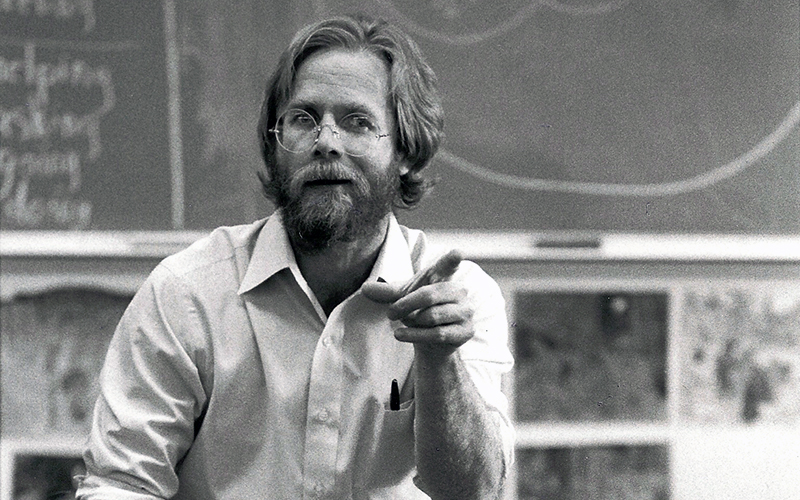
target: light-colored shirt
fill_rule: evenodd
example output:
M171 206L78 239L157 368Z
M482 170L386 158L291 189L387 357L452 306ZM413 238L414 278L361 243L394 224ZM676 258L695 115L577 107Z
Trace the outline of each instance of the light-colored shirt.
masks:
M371 302L359 290L326 315L300 272L278 213L267 219L249 225L221 228L158 265L132 300L113 337L101 375L101 389L85 459L88 472L78 492L79 498L120 500L161 498L194 499L404 499L429 498L414 486L413 379L410 375L414 354L413 345L397 341L392 332L401 324L388 321L386 306ZM458 349L462 360L502 433L507 462L513 454L513 432L507 414L507 399L500 390L501 376L511 368L504 301L496 283L473 262L463 261L454 278L467 284L477 309L474 319L476 336ZM436 257L422 233L402 227L392 217L387 236L368 280L405 281ZM397 379L401 388L400 410L388 408L392 379Z

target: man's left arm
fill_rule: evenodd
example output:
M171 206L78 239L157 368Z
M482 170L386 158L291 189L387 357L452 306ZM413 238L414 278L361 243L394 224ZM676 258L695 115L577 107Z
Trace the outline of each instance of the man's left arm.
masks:
M403 297L397 295L399 288L383 284L372 284L364 288L365 294L374 300L389 303L389 319L402 321L406 327L395 333L397 340L415 343L415 438L418 487L434 499L485 499L498 497L501 491L510 452L506 417L505 398L500 391L500 377L510 368L512 361L507 348L507 327L504 304L497 285L473 263L465 262L453 280L425 286Z

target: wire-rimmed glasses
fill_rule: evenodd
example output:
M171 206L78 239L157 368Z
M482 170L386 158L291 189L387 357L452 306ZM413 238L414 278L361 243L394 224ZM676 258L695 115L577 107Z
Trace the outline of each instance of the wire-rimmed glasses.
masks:
M302 153L311 150L319 139L323 127L330 127L331 131L341 142L345 151L348 155L356 157L365 156L377 143L382 137L388 137L388 134L382 134L378 126L367 116L362 113L351 113L336 121L336 125L319 125L314 117L309 113L301 109L293 108L284 112L278 119L274 128L269 130L276 135L277 143L284 149L293 153Z

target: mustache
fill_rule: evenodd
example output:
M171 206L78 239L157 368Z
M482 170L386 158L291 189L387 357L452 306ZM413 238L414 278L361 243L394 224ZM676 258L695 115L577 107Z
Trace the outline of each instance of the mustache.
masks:
M336 161L324 161L311 163L292 173L288 181L288 191L294 196L299 196L304 190L309 183L324 181L341 181L348 182L355 190L359 195L364 196L370 191L370 183L366 176L361 172Z
M338 162L316 162L303 167L292 175L292 181L295 183L304 184L309 182L331 180L342 180L354 182L358 180L362 177L360 173L353 170Z

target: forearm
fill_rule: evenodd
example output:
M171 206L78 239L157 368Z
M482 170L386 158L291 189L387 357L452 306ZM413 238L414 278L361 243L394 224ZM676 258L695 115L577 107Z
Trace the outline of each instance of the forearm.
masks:
M501 490L505 468L500 432L486 407L457 352L446 354L417 345L415 361L415 399L416 403L415 426L416 462L419 476L418 486L435 500L456 499L488 499L497 498Z

